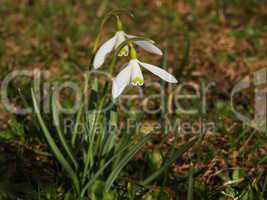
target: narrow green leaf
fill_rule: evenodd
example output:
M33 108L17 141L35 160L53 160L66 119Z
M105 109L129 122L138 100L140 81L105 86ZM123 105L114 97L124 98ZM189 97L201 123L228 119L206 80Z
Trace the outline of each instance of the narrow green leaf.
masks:
M89 138L88 143L88 147L83 174L83 179L82 183L86 182L85 181L86 176L89 172L89 169L93 166L94 162L95 153L98 152L95 150L99 149L97 144L95 143L95 139L96 135L97 125L101 123L99 123L100 117L100 110L103 108L106 96L103 96L99 101L99 103L96 108L97 109L92 111L88 114L92 117L86 117L86 123L89 124L90 124L88 135Z
M193 200L193 188L194 190L193 185L194 187L193 183L194 184L193 168L191 165L188 175L188 187L187 200Z
M111 111L110 114L109 128L111 128L113 129L108 132L107 140L106 140L102 154L103 155L107 154L111 151L114 146L116 137L116 128L118 120L118 116L117 112Z
M163 120L163 124L165 124L165 116L167 112L167 105L166 101L167 102L166 96L165 92L166 94L165 88L166 90L166 82L163 80L161 80L160 85L161 83L161 88L164 90L161 90L161 119ZM162 65L161 63L162 68L166 70L167 68L167 66L168 62L167 64L168 53L167 49L164 49L162 61Z
M80 187L79 183L78 178L71 166L65 158L58 147L57 146L55 142L47 128L41 115L40 112L36 99L33 89L31 89L31 93L34 107L35 112L37 116L39 122L44 133L46 139L51 149L55 156L62 166L66 171L72 180L76 190L78 192L80 191Z
M127 145L118 152L110 159L106 162L104 166L99 169L91 179L90 177L90 181L84 186L82 190L81 195L83 197L85 193L90 187L104 171L118 156L127 149L131 147L132 146L134 142L131 143Z
M54 95L53 94L52 101L52 106L53 118L54 124L56 128L57 133L61 143L67 154L73 163L76 169L78 168L78 164L68 144L61 130L59 117L59 113L58 112L56 99Z
M76 140L78 132L78 129L80 124L81 118L84 108L84 104L82 104L79 109L76 117L74 128L72 135L71 144L72 142L72 147L75 147Z
M139 144L135 144L135 141L132 141L132 142L126 145L117 152L111 159L106 162L104 166L100 168L97 172L84 187L82 190L81 194L82 196L83 198L83 196L88 189L94 182L104 171L112 162L126 150L128 149L132 149L138 145ZM147 136L143 138L144 143L145 142L149 140L150 139L150 135L147 135Z
M143 137L141 141L133 146L129 151L122 159L118 164L117 166L112 172L109 176L106 182L105 189L106 192L109 191L113 183L116 179L121 171L128 163L136 154L146 143L150 138L150 134L144 137Z

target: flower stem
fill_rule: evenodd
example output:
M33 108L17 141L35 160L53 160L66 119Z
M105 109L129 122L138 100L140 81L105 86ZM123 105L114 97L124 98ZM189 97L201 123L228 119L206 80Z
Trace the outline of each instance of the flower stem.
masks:
M119 16L118 15L116 16L117 20L117 30L119 31L123 31L123 26Z
M129 44L130 48L130 53L131 59L137 59L137 53L132 43Z

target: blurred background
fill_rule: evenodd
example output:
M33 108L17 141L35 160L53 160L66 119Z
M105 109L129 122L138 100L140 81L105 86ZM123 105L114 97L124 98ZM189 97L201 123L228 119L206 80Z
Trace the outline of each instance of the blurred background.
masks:
M215 195L215 199L235 199L221 193L234 194L250 190L261 195L262 199L266 198L267 150L266 141L266 134L256 132L252 129L243 127L241 122L236 119L231 112L230 95L233 88L237 82L253 72L267 66L267 0L115 0L111 1L87 0L80 1L70 0L0 0L0 80L4 79L7 74L15 70L25 69L29 70L38 69L50 71L49 80L73 79L80 80L85 70L89 69L90 59L92 55L93 43L97 35L100 22L103 16L113 10L120 9L125 9L134 13L134 18L125 15L122 19L126 33L147 37L156 41L158 46L167 53L167 68L171 70L180 82L207 83L215 83L216 86L210 89L207 95L208 110L205 120L216 122L216 134L206 138L202 145L187 154L173 166L173 173L178 177L189 174L192 162L196 170L198 199L210 199L209 194ZM32 190L28 184L22 189L19 184L29 177L47 182L54 180L54 170L50 170L51 160L44 155L40 158L33 153L33 149L45 148L41 142L26 135L34 131L28 121L33 119L13 116L5 110L4 106L0 103L0 153L1 173L9 177L17 177L11 190L17 192ZM29 81L24 79L12 82L9 94L14 104L21 105L21 93L29 97ZM253 89L249 88L240 94L238 101L241 105L241 109L250 114L252 113L253 99ZM111 20L106 25L101 34L101 43L111 37L116 31L115 21ZM142 60L154 63L161 63L161 58L142 52ZM0 191L7 191L6 187L1 187L6 182L12 179L4 177L0 181ZM223 185L235 180L239 183L240 178L245 178L238 185ZM244 200L257 200L261 198L249 194ZM177 186L182 195L184 186L177 182ZM158 116L152 116L152 120L156 120ZM195 120L200 117L196 115Z

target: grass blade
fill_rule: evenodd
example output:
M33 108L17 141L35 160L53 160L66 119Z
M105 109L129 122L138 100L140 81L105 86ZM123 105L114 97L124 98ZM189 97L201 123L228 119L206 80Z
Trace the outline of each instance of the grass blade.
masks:
M188 65L189 61L190 45L190 41L188 32L187 31L184 35L185 40L184 41L183 54L183 58L181 62L179 70L177 75L179 76L176 76L180 78L184 73L185 67Z
M170 167L173 162L181 156L188 150L193 146L198 139L199 138L195 138L188 142L188 143L183 145L177 150L175 152L171 158L165 162L165 164L157 171L147 178L142 182L141 181L141 185L146 185L148 184L159 176L166 170Z

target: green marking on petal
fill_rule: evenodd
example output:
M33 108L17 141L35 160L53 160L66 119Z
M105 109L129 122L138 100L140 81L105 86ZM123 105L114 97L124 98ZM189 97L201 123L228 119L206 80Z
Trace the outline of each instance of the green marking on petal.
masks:
M120 57L124 56L128 56L129 52L129 50L128 46L126 46L119 52L118 56Z
M139 76L135 77L132 81L132 84L135 85L137 85L142 86L144 83L143 79L140 77Z

